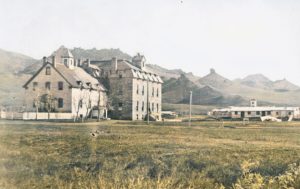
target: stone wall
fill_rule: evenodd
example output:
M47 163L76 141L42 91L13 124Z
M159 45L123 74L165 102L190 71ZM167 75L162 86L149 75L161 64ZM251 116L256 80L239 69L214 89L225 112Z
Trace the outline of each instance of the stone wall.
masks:
M34 102L36 99L40 99L43 95L49 95L56 99L61 98L63 99L63 106L62 108L58 108L58 106L57 101L55 107L55 111L60 112L71 112L72 110L72 104L71 99L72 90L69 86L69 85L56 70L52 68L49 63L49 65L45 66L37 76L30 82L25 90L25 105L26 111L30 112L34 112L36 111L34 105L33 107ZM46 90L45 84L46 82L50 82L51 86L50 90ZM58 90L58 82L63 82L63 90ZM49 67L51 72L50 75L46 75L46 68ZM34 81L38 83L34 90L33 85Z
M144 80L133 78L133 89L132 94L133 98L132 115L132 120L143 120L147 114L147 93L149 97L148 107L151 115L155 116L159 120L161 120L161 84L159 83ZM144 93L143 91L144 88Z

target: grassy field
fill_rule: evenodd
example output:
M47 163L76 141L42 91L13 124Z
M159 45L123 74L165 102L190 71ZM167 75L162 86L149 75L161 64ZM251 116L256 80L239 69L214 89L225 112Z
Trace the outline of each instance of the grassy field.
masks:
M184 115L188 115L189 113L189 105L187 104L177 104L163 103L162 108L163 106L163 111L173 111L178 113L179 114ZM208 111L210 111L218 107L218 106L199 105L192 105L192 110L193 114L197 114L197 115L201 114L206 115Z
M0 188L138 188L267 188L300 188L300 122L284 123L265 123L255 122L245 126L238 122L225 122L223 126L220 122L194 122L190 128L186 123L153 123L149 125L140 122L108 121L96 123L65 123L43 122L0 121ZM98 137L92 137L90 132L99 131Z

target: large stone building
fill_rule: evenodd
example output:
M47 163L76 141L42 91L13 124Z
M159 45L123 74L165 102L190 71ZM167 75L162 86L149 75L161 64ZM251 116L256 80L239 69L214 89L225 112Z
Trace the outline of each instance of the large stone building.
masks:
M92 61L86 64L97 66L101 71L93 73L98 73L98 77L104 84L108 91L108 99L110 117L117 119L144 120L149 116L151 120L161 120L162 92L162 88L161 86L163 82L158 75L147 70L146 65L146 58L142 55L138 54L133 57L131 61L114 58L112 60L102 61Z
M23 87L25 88L25 106L27 114L24 114L24 119L45 119L45 115L43 118L43 112L47 112L48 116L48 119L66 119L75 118L73 119L85 118L91 116L92 110L96 110L99 112L99 116L103 117L106 109L107 98L106 95L106 90L98 80L87 73L84 69L77 66L72 54L67 48L61 46L51 57L49 61L45 56L43 60L43 65L26 83Z
M95 115L92 110L99 110L100 116L107 116L114 119L141 120L145 120L148 116L150 120L161 120L162 90L161 86L163 82L158 75L147 70L145 57L139 54L131 59L131 61L114 58L105 61L89 60L75 60L71 52L66 47L62 47L53 53L49 61L44 57L44 64L40 70L24 85L25 90L26 112L49 112L71 113L73 117L86 117Z

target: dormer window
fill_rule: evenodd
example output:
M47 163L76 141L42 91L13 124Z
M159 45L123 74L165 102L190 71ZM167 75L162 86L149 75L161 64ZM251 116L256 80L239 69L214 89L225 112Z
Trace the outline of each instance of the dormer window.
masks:
M51 68L50 67L46 67L46 75L51 75Z

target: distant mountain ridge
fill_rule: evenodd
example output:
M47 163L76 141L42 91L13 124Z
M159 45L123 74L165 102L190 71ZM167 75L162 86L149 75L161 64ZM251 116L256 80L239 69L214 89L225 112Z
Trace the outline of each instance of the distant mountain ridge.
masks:
M213 68L207 76L200 77L191 73L187 73L180 69L174 69L170 70L154 64L147 64L147 69L160 75L164 81L162 88L162 101L168 103L189 103L189 92L193 90L193 104L214 105L219 106L242 105L247 105L250 98L256 98L260 104L269 105L275 104L286 105L296 105L300 106L300 87L290 82L285 79L276 81L272 81L263 75L259 74L249 75L242 79L230 80L219 74ZM9 105L14 104L19 105L23 103L22 98L22 94L23 90L22 86L26 80L42 66L42 61L34 59L28 56L17 53L5 51L0 49L0 75L2 79L0 83L0 105ZM88 58L98 60L106 60L115 57L122 59L131 59L131 56L118 49L91 49L73 48L71 51L76 59L80 58L84 59Z

